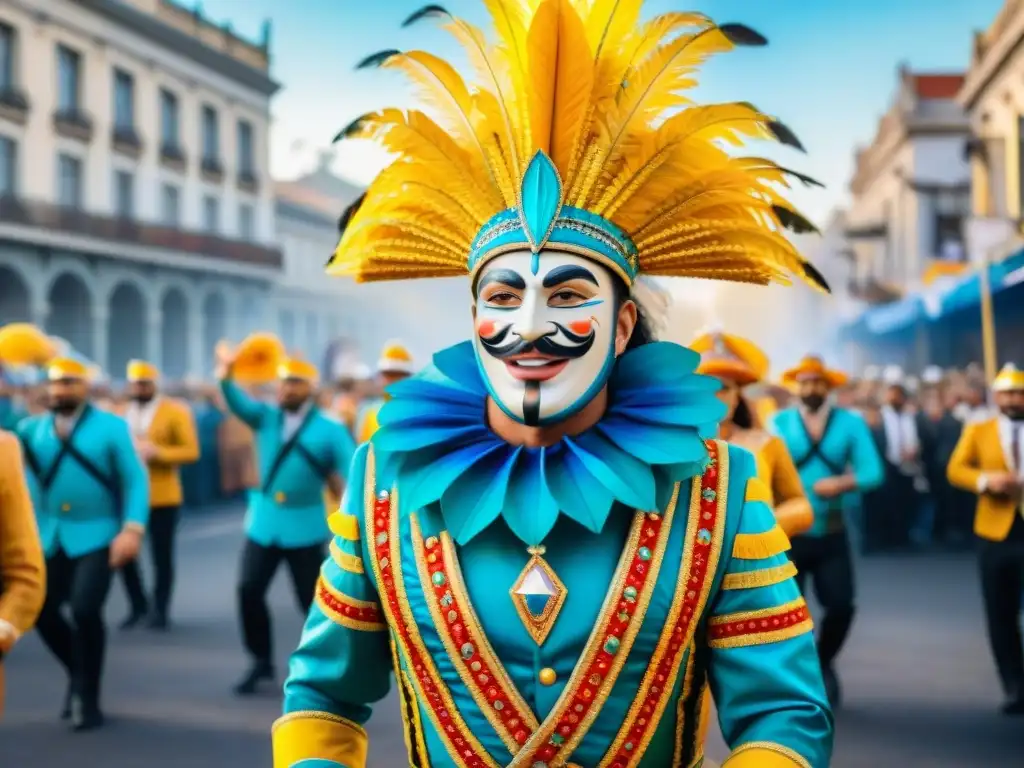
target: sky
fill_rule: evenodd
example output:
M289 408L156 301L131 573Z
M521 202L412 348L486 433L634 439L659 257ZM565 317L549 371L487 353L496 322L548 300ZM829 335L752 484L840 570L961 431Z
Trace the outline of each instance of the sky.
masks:
M973 30L987 27L1001 7L1002 0L773 0L647 0L646 17L669 10L703 11L720 23L741 21L769 38L769 47L738 50L712 60L704 71L697 97L700 101L751 101L764 111L777 115L797 133L807 150L806 155L781 147L774 158L819 179L827 189L797 192L794 199L808 217L820 224L846 199L855 146L869 142L895 91L898 65L904 61L917 71L961 72L968 64ZM272 74L283 87L272 103L271 173L278 178L290 178L308 170L338 130L360 115L384 106L409 106L410 97L397 72L354 71L357 61L378 50L422 48L447 57L455 47L430 20L402 30L402 21L426 3L415 0L202 0L202 12L217 22L228 22L242 36L258 39L264 19L272 21ZM339 146L334 170L360 184L371 180L386 158L363 141ZM486 13L480 0L448 0L444 7L474 23L486 24Z

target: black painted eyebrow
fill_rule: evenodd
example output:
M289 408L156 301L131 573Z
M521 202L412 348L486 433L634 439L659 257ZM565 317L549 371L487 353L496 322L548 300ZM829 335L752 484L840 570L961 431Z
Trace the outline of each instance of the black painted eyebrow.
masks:
M543 287L550 288L572 280L580 279L591 283L596 286L599 284L595 275L590 271L582 266L574 265L564 265L553 269L543 278Z
M523 290L527 287L523 277L513 270L509 269L494 269L487 272L482 276L477 285L477 293L490 283L499 283L515 289Z

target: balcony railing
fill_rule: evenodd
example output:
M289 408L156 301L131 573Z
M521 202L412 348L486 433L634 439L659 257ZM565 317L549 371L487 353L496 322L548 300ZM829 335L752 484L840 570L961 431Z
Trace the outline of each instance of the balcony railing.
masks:
M872 276L866 279L852 278L848 281L847 288L849 294L854 298L872 305L879 305L893 302L902 298L902 292L898 289L879 281Z
M218 259L244 265L280 269L283 265L283 258L280 250L245 241L230 240L215 236L145 223L127 219L94 215L81 210L62 207L48 203L0 196L0 225L12 225L35 228L67 235L75 235L109 241L124 245L156 248Z

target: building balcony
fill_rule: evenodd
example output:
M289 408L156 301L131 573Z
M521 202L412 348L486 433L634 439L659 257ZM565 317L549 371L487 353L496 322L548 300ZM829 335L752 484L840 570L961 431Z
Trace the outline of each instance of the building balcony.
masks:
M54 115L54 128L58 135L85 143L91 142L94 130L92 118L82 110L77 108L57 110Z
M257 176L251 171L239 171L237 179L237 187L242 191L251 194L257 194L259 187L259 181Z
M217 260L244 267L278 270L283 269L283 257L280 250L255 243L229 239L126 219L96 215L81 210L67 208L40 201L3 196L0 200L0 231L0 239L14 239L9 228L58 236L87 238L93 241L103 241L134 253L151 249L191 263L197 256L201 260Z
M142 141L133 127L129 126L116 126L112 132L112 147L115 152L137 160L141 156L143 147Z
M204 157L201 162L201 176L204 181L215 184L221 184L224 178L224 171L223 166L217 158Z
M873 277L866 278L851 278L847 284L847 291L854 298L871 305L881 305L891 303L902 298L902 291Z
M15 86L0 87L0 119L22 126L26 123L30 108L30 104L27 94L21 89Z
M165 142L161 147L160 152L160 162L162 166L179 173L184 173L187 165L187 158L183 150L178 144Z

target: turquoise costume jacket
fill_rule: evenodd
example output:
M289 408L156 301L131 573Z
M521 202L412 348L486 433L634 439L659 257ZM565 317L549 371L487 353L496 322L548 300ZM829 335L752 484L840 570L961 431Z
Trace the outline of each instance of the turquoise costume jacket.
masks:
M833 407L829 412L821 439L815 442L807 431L801 412L798 408L785 409L774 414L768 428L786 443L799 473L808 499L814 510L814 522L812 528L803 535L818 537L841 530L844 524L844 512L858 503L861 495L880 486L884 479L884 466L867 424L859 414L845 409ZM816 482L827 477L849 473L853 474L856 480L856 490L833 499L823 499L814 494L813 487Z
M17 424L28 415L22 406L12 398L7 396L0 396L0 429L11 431L15 431Z
M344 481L356 446L346 428L314 407L309 409L301 426L288 440L283 439L284 411L276 406L254 400L228 379L221 381L222 392L229 409L253 430L261 487L250 492L245 527L247 538L260 545L299 548L326 542L330 537L323 492L327 478L335 471Z
M756 481L755 461L749 453L719 441L711 444L716 460L703 475L682 483L660 515L615 508L599 534L562 518L546 540L546 560L565 587L564 606L549 635L539 647L526 630L508 589L530 557L500 521L462 545L453 543L436 508L396 515L397 487L376 472L371 449L363 445L355 457L340 536L334 538L285 688L285 714L275 727L276 768L364 768L366 751L364 725L375 703L388 693L393 665L406 716L406 740L417 766L630 766L648 768L700 765L703 745L697 742L705 687L711 686L723 732L735 755L727 765L745 765L743 753L764 749L787 760L777 764L826 768L831 754L832 719L824 692L807 609L794 582L785 539Z
M52 413L33 416L19 422L17 432L23 447L29 482L44 551L48 557L60 549L71 559L107 547L123 527L134 527L144 531L149 519L149 482L146 470L135 450L127 423L116 415L86 404L78 417L67 440L63 442L57 434Z

